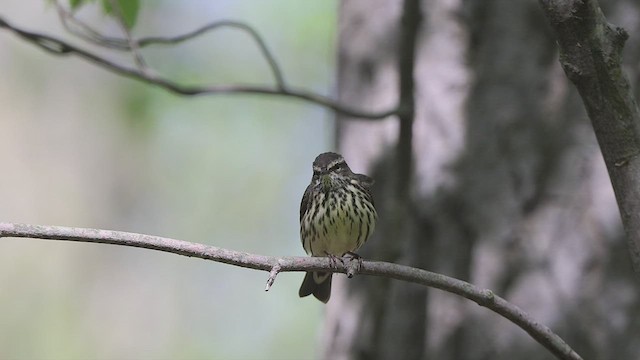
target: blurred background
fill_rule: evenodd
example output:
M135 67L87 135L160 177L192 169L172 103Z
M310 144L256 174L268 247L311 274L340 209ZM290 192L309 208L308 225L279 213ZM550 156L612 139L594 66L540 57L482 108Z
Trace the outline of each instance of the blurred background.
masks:
M374 196L380 217L373 236L359 252L366 258L396 262L446 274L492 290L555 331L586 359L635 359L640 357L640 288L631 267L616 203L602 157L580 98L559 65L555 39L536 0L473 0L215 1L142 1L134 36L177 35L218 19L236 19L251 24L262 34L278 59L289 83L334 97L354 108L382 112L398 102L399 45L406 39L404 24L418 21L414 73L415 117L401 137L396 115L375 122L338 115L296 100L240 95L181 97L117 76L76 58L52 57L6 31L0 31L0 98L0 221L103 228L152 234L267 255L304 255L298 236L299 201L311 174L311 162L319 152L338 149L354 170L375 177ZM1 239L0 254L0 359L351 359L526 360L551 359L551 354L517 326L472 302L441 291L383 278L335 276L329 304L296 297L302 274L282 274L268 294L263 291L266 273L146 250L45 240ZM150 67L185 84L271 83L273 77L249 36L225 28L176 47L152 47L143 50ZM631 35L624 48L624 67L637 97L640 80L640 3L636 0L599 0L606 17ZM61 28L54 6L44 1L3 0L1 15L15 25L59 36L80 44ZM77 16L110 35L121 36L119 29L97 6L86 5ZM131 57L82 44L110 59L132 64Z
M53 57L3 30L0 35L0 161L3 165L0 187L0 221L102 228L152 234L267 255L305 255L298 236L298 204L311 175L311 162L318 153L333 149L333 118L322 108L287 99L250 96L178 97L118 76L73 57ZM268 294L263 291L268 274L159 252L114 246L21 239L1 239L0 248L0 359L231 359L314 359L323 306L312 298L298 299L297 291L303 275L299 273L282 274ZM135 36L182 34L217 19L237 19L251 24L263 35L291 83L327 95L333 89L337 6L335 1L193 1L143 1L135 30ZM177 81L189 84L232 83L271 84L272 77L249 35L236 30L222 29L175 47L155 47L144 51L150 66ZM60 24L54 6L45 1L2 0L1 15L17 26L61 37L100 53L69 35ZM101 13L100 6L84 6L77 16L110 35L121 36L118 26ZM102 51L110 59L131 64L130 56Z

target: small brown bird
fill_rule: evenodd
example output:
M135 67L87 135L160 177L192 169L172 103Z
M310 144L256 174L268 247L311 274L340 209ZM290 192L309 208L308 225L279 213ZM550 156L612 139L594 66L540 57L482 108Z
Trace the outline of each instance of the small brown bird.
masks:
M356 251L365 243L373 231L377 219L377 215L369 188L373 183L373 179L365 175L353 173L341 155L333 152L319 154L313 163L313 176L303 196L300 209L300 231L302 244L308 255L315 256L323 256L338 257ZM332 272L307 272L299 292L299 296L304 297L312 294L319 300L325 303L329 300L331 293Z

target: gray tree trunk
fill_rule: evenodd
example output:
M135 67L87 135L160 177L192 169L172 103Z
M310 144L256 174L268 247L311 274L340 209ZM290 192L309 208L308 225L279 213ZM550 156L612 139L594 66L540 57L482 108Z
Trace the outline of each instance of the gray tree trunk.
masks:
M404 204L398 201L394 188L398 186L396 154L399 122L395 118L382 121L355 121L338 117L338 147L354 170L371 174L376 180L374 197L381 218L374 235L362 249L363 257L401 263L447 274L494 290L558 333L585 359L631 359L640 357L640 292L633 276L614 197L601 155L581 101L561 70L554 39L536 0L455 1L422 0L423 19L416 56L416 115L413 126L414 178L405 184L411 194ZM362 276L349 280L338 276L327 312L322 349L326 359L547 359L553 356L514 325L483 308L449 294L399 282ZM375 110L390 107L397 102L399 25L403 2L383 0L345 0L340 8L338 93L342 102ZM609 19L637 35L640 18L639 3L629 0L602 3ZM637 37L627 43L626 61L636 69L639 58Z

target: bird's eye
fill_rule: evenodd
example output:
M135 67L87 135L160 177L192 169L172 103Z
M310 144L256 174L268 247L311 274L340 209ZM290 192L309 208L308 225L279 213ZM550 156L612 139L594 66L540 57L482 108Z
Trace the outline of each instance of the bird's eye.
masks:
M342 169L344 164L343 162L339 162L334 164L328 168L328 172L333 172L338 171Z
M345 164L341 162L334 165L330 168L327 170L330 172L339 172L345 169Z

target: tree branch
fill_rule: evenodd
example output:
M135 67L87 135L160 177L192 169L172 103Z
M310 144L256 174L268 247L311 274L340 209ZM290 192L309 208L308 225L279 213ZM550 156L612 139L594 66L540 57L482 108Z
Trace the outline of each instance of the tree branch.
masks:
M628 247L634 269L640 276L640 156L640 113L627 79L622 70L621 61L624 43L628 36L624 29L609 24L603 14L596 0L539 0L541 5L557 35L560 51L560 62L568 78L574 83L580 94L590 119L607 167L616 197L627 239Z
M413 125L416 111L415 100L415 85L414 72L419 30L422 22L422 11L419 0L404 0L400 29L398 65L399 81L398 85L400 102L398 117L399 121L399 131L396 156L398 167L398 180L396 184L396 192L400 202L405 205L408 201L413 170Z
M278 273L296 271L325 271L345 273L353 270L348 261L332 264L327 257L274 257L250 254L201 244L148 235L107 230L7 223L0 223L0 237L36 238L50 240L61 240L119 245L150 249L209 260L242 267L270 272L266 289L267 291L273 283ZM386 262L363 261L358 274L388 277L440 289L464 297L505 317L529 334L558 358L576 360L581 358L557 335L547 327L535 321L524 311L488 290L479 288L469 283L425 270Z
M331 109L336 112L350 117L374 120L382 119L398 113L397 107L385 111L373 112L357 109L341 104L330 98L305 90L288 87L283 87L279 85L275 88L266 86L244 85L227 85L197 86L183 85L157 75L143 73L137 69L121 65L88 51L75 46L53 36L33 32L11 25L0 15L0 28L7 29L23 39L55 55L75 55L80 57L117 74L157 86L174 93L186 96L226 94L255 94L288 97L305 101ZM150 38L138 40L139 44L168 43L182 41L193 37L213 28L223 26L219 24L206 30L200 29L193 33L172 39ZM231 26L227 22L224 26Z
M245 23L229 20L222 20L209 23L195 30L181 35L170 37L149 37L131 41L124 39L109 37L101 34L88 24L83 22L74 16L73 13L60 4L58 0L54 0L61 22L67 31L76 36L84 40L99 46L120 51L133 51L134 47L142 48L154 45L176 45L182 42L187 41L211 31L226 27L240 30L246 32L255 42L262 55L266 60L274 77L278 89L284 89L286 85L282 71L269 48L258 32L252 27ZM71 26L72 23L75 27Z

